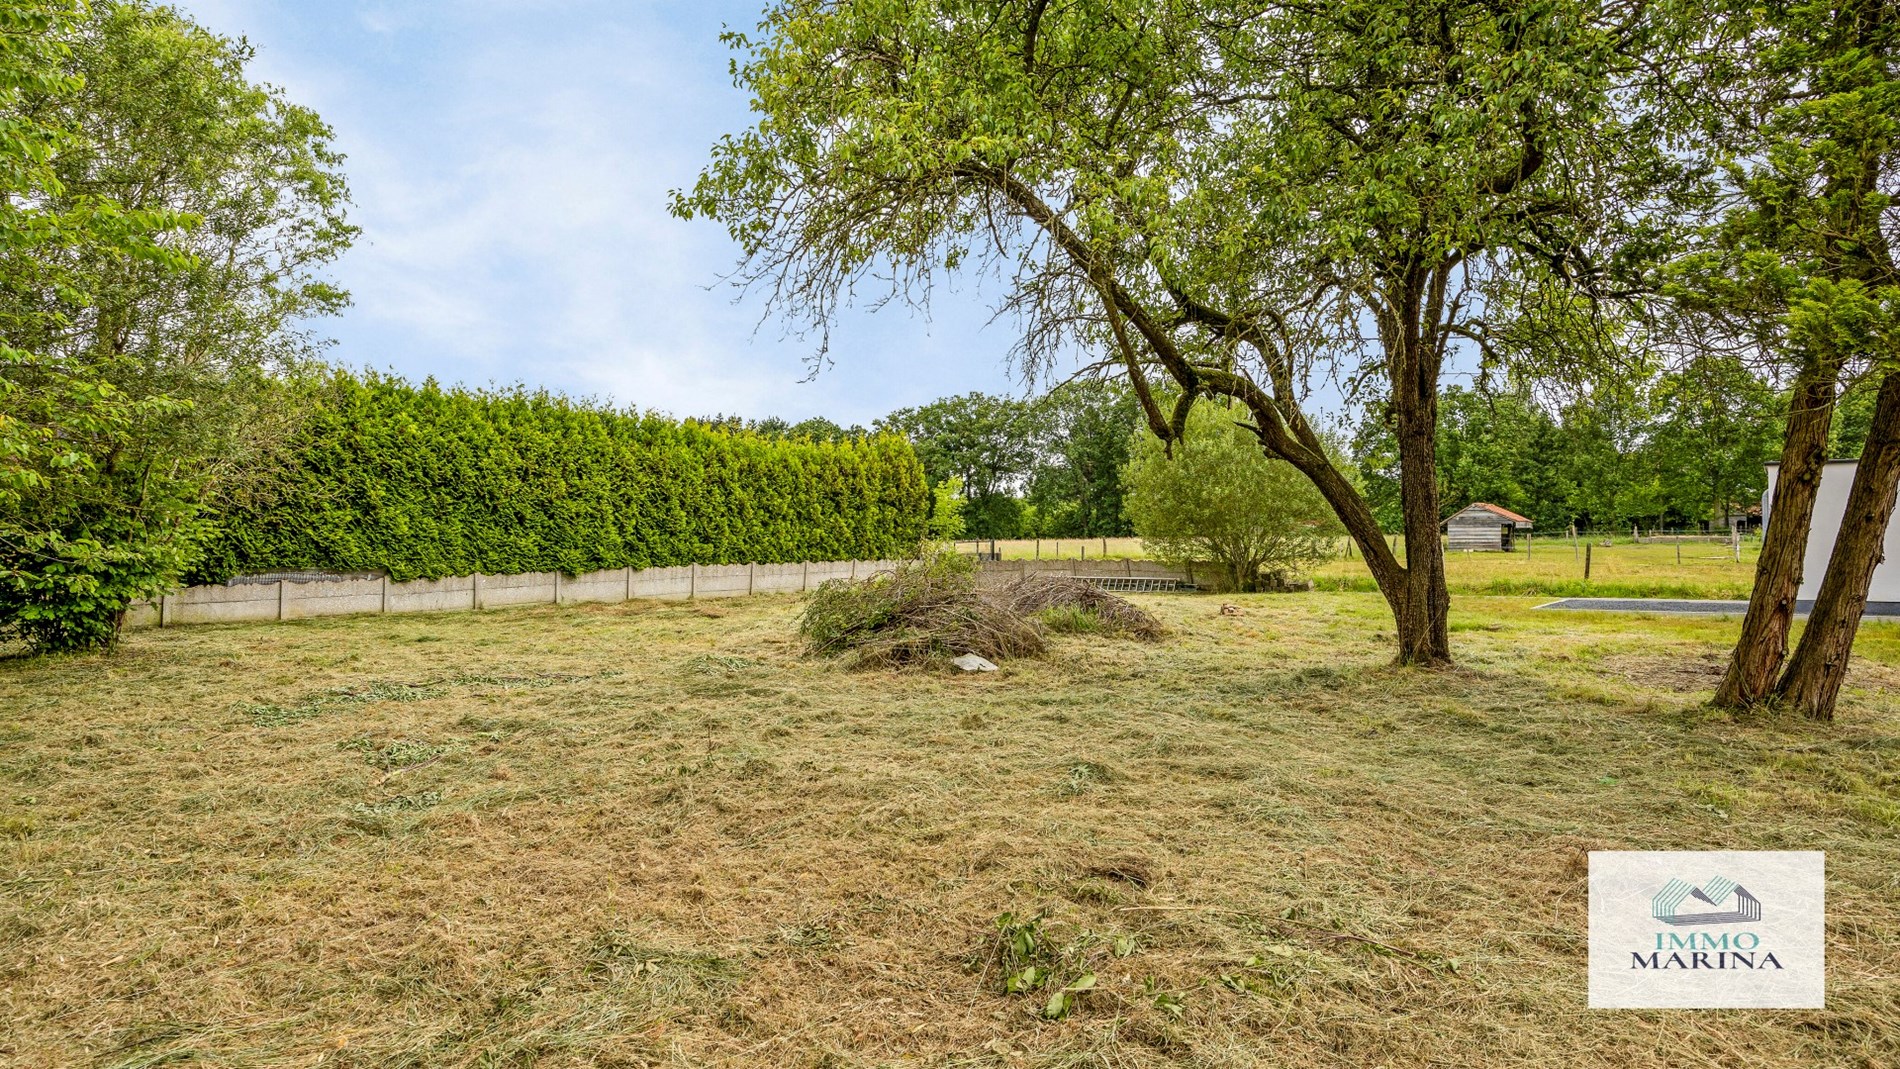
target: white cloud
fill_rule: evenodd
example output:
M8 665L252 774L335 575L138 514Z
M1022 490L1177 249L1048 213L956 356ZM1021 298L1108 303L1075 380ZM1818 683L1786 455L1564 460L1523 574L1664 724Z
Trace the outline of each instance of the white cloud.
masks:
M186 6L221 32L248 34L261 49L257 72L320 111L337 129L364 234L335 272L357 304L334 328L342 361L473 383L522 381L680 413L825 414L850 423L951 391L1007 388L1000 357L1011 341L1004 327L979 332L985 310L965 298L942 308L934 325L899 308L847 318L833 334L839 369L804 385L809 345L780 341L776 323L757 332L757 303L735 306L719 279L732 265L733 249L716 224L680 222L666 213L667 191L690 184L715 137L746 122L745 101L730 86L717 36L720 23L750 23L752 6L630 5L597 0L557 3L357 4L350 19L320 1L286 7L242 0L195 0Z

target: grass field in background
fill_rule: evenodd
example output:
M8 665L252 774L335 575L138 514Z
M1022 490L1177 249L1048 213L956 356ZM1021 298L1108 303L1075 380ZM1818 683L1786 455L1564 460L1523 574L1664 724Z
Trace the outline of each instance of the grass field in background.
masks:
M1736 623L1532 610L1529 599L1460 598L1452 618L1459 668L1435 673L1392 669L1390 619L1375 595L1306 595L1140 598L1173 629L1162 644L1057 635L1052 655L986 675L850 672L802 657L793 635L797 600L582 606L136 632L117 657L0 662L0 1062L10 1067L287 1066L1181 1067L1900 1065L1900 894L1900 627L1865 627L1837 725L1713 716L1703 709ZM1829 996L1826 1011L1593 1012L1585 1009L1585 859L1591 849L1827 849ZM996 954L1002 914L1060 979L1096 976L1065 1021L1041 1019L1049 994L1001 994Z
M1743 540L1739 561L1728 544L1707 542L1635 543L1626 536L1615 540L1596 539L1590 549L1590 580L1584 581L1583 543L1557 537L1520 541L1514 553L1447 553L1447 583L1454 594L1545 596L1606 596L1747 599L1752 586L1759 544L1753 537ZM1004 559L1103 559L1104 539L997 540L996 547ZM1313 569L1314 579L1324 588L1370 591L1376 588L1357 553L1348 560L1342 538L1338 557ZM1140 538L1106 539L1108 560L1145 557ZM966 541L960 545L968 551L977 545ZM1402 553L1404 539L1392 540Z
M1531 541L1528 553L1522 541L1512 553L1450 552L1446 555L1447 584L1455 595L1602 596L1746 599L1752 588L1759 547L1752 539L1743 541L1739 561L1728 544L1686 541L1680 544L1634 543L1626 539L1605 546L1602 539L1589 546L1590 579L1584 580L1584 545L1558 539ZM1361 559L1335 559L1315 569L1312 575L1322 586L1366 590L1375 589Z

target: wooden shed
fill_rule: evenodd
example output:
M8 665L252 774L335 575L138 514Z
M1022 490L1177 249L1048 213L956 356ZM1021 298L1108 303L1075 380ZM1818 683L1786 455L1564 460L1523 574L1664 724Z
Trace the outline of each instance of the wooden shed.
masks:
M1534 523L1528 518L1496 505L1477 501L1450 517L1446 522L1449 549L1453 551L1513 551L1515 531L1531 529Z

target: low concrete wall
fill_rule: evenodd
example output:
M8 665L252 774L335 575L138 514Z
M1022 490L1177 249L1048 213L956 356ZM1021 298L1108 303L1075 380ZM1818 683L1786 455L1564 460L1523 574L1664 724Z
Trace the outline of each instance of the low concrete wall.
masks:
M554 572L467 576L393 583L383 578L290 580L190 587L163 598L157 604L137 603L128 614L127 627L273 621L356 614L465 611L535 604L615 603L629 600L740 597L756 594L805 592L834 579L863 579L894 568L897 562L885 560L775 564L698 565L639 569L609 569L571 577ZM985 580L1035 573L1107 578L1192 579L1188 573L1146 561L1003 561L983 564Z
M553 572L466 576L395 583L382 578L288 580L189 587L151 603L136 603L127 615L128 628L209 623L258 622L356 614L464 611L536 604L615 603L640 598L669 599L732 597L808 591L829 580L867 577L896 565L892 560L783 564L696 565L640 569L620 568L569 576Z

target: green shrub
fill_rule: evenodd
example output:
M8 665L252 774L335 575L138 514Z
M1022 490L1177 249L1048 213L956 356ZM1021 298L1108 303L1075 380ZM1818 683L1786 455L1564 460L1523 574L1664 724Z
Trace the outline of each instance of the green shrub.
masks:
M328 383L290 452L294 459L269 494L217 515L218 530L193 578L202 582L273 570L385 571L396 580L557 570L570 574L615 567L894 558L911 554L924 536L931 499L914 451L901 437L880 435L834 443L768 438L645 414L626 414L536 391L470 392L370 375L361 379L339 372Z
M1212 405L1197 405L1188 418L1185 439L1169 448L1145 428L1137 432L1124 473L1124 509L1150 556L1170 564L1210 562L1221 567L1223 587L1247 592L1273 586L1273 572L1289 578L1328 558L1341 528L1329 504L1306 476L1285 461L1264 456L1259 440L1230 413Z

